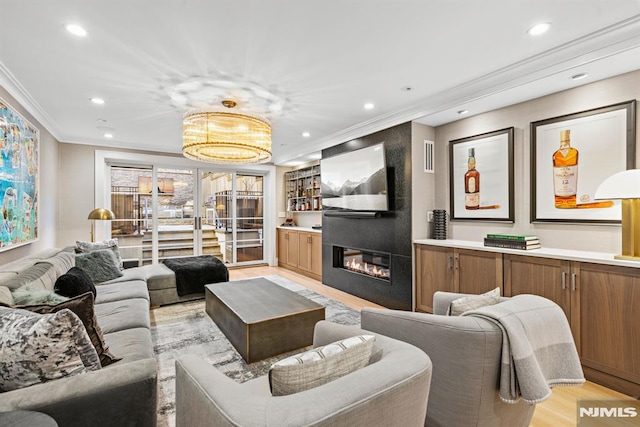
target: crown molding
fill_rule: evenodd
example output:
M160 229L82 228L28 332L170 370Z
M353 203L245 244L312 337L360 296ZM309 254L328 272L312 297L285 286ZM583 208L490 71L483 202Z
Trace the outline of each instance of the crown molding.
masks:
M13 75L5 65L0 60L0 85L31 115L50 133L51 133L56 140L61 141L63 140L62 132L53 120L20 83Z
M640 47L640 14L632 17L584 36L497 70L455 87L430 95L414 105L382 115L348 128L339 131L320 139L307 142L297 148L296 152L314 152L394 126L455 107L462 104L497 95L502 93L571 69L580 66L609 58L617 54ZM284 153L273 160L276 165L296 159L294 153Z

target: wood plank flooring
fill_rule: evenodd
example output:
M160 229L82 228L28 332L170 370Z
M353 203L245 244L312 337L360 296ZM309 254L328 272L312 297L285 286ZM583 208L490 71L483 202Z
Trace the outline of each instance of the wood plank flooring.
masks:
M558 387L553 389L552 397L542 403L537 405L533 419L530 426L535 427L575 427L577 423L577 400L582 399L622 399L635 400L630 397L594 383L587 381L582 387ZM260 266L256 267L230 269L230 280L237 280L276 274L298 283L318 293L340 302L355 309L360 310L364 307L382 307L378 305L325 285L315 280L280 267Z

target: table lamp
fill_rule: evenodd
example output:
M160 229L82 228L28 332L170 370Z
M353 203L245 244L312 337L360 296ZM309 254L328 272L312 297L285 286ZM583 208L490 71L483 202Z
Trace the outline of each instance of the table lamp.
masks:
M91 242L94 242L94 232L95 220L115 220L116 218L114 213L110 210L103 208L96 208L89 213L88 218L91 222Z
M595 195L595 199L618 199L622 201L622 254L614 257L615 259L640 261L640 169L629 169L612 175L602 182L596 191Z

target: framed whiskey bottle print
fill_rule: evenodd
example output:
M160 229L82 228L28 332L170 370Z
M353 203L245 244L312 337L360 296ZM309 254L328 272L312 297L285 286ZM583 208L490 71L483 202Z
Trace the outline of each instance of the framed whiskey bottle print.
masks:
M513 181L514 172L513 157L513 147L514 127L450 141L449 147L450 197L451 221L460 220L501 221L514 222Z
M595 191L604 180L615 173L628 169L635 169L636 149L635 108L636 100L533 122L530 126L531 138L531 222L613 223L619 223L621 219L620 202L611 200L594 200Z

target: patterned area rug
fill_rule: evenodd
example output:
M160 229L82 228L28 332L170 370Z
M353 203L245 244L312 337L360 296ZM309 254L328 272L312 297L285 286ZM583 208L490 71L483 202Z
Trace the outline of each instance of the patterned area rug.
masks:
M201 356L226 375L240 383L266 374L274 362L288 355L298 353L301 349L248 365L206 313L204 300L200 300L157 308L151 311L152 335L154 350L159 363L158 416L158 427L175 427L175 358L185 354L195 354ZM314 292L296 283L277 275L272 275L265 278L324 306L326 319L340 324L353 325L360 325L360 312Z

